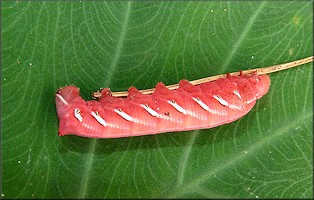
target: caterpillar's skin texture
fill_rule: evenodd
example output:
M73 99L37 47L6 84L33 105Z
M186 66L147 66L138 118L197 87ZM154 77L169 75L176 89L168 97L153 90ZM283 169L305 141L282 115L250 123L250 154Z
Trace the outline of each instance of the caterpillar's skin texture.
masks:
M209 128L232 122L240 118L249 112L255 104L256 100L260 98L268 92L270 84L270 79L268 75L241 75L239 76L229 76L213 81L194 86L186 80L180 80L178 90L169 90L164 84L160 82L156 85L154 93L149 95L145 95L140 92L134 87L130 87L126 98L119 98L111 96L110 90L106 88L101 91L101 96L99 100L84 101L79 94L79 88L72 86L67 86L58 90L55 97L58 117L60 121L59 126L59 136L72 134L85 137L96 138L113 138L137 136L167 132L202 129Z

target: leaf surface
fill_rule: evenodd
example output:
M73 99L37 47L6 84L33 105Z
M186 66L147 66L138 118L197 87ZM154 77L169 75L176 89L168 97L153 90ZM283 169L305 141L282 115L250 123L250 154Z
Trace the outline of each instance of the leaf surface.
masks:
M60 87L73 84L79 87L85 100L91 100L91 93L101 88L110 87L112 91L127 90L131 85L141 89L153 88L160 80L166 85L178 83L180 79L193 80L219 74L283 63L311 56L313 47L313 9L311 1L291 2L207 2L203 1L161 2L141 2L135 1L107 2L27 2L13 1L2 3L2 86L2 198L121 198L263 198L313 198L313 156L313 76L312 63L295 68L271 74L271 87L269 93L260 99L248 115L232 123L210 129L171 133L149 136L114 139L93 139L70 136L61 137L57 136L58 122L55 108L54 93Z

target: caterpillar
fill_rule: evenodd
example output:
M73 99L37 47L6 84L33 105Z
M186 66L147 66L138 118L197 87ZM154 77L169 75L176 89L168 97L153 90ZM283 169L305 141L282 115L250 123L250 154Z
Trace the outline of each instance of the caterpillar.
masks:
M71 134L84 137L97 138L115 138L137 136L179 131L202 129L210 128L233 122L247 114L254 106L257 100L264 96L268 92L271 82L269 77L263 70L255 71L252 75L251 71L242 72L238 75L227 74L226 76L210 82L195 83L184 79L172 87L166 86L161 82L158 82L155 89L147 91L140 91L132 86L125 93L112 93L109 88L102 89L101 92L93 93L98 100L85 101L80 95L78 87L71 85L59 88L55 94L56 108L59 121L59 136L69 135ZM272 71L281 70L278 66L272 66ZM304 61L301 63L294 62L291 64L295 66L306 63ZM313 61L313 57L309 57L306 62Z

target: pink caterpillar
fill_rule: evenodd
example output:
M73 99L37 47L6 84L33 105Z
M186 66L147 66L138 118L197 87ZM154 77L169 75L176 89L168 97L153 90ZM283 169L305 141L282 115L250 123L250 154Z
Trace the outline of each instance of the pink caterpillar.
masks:
M254 75L227 76L212 82L208 82L197 85L193 85L186 80L179 81L179 88L175 90L169 90L163 83L159 82L156 86L153 94L143 94L134 87L130 87L126 98L112 96L110 91L107 87L101 91L101 95L99 101L94 100L86 101L79 96L79 88L72 86L67 86L58 90L55 96L58 117L60 121L59 126L59 136L71 134L85 137L96 138L114 138L136 136L168 132L201 129L210 128L235 121L249 112L255 104L256 100L260 98L268 92L270 84L270 80L268 75Z

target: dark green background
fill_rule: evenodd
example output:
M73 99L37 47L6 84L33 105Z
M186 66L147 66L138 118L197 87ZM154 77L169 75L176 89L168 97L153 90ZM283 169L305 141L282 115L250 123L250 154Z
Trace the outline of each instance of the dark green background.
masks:
M210 129L117 139L91 139L72 136L61 137L57 136L58 124L53 94L60 87L71 84L79 86L84 99L91 99L91 93L102 87L110 87L112 91L122 91L133 85L140 89L153 88L159 80L167 84L175 84L181 79L191 80L224 73L279 64L311 56L313 45L312 1L291 2L287 1L275 2L207 2L203 1L161 2L110 2L74 2L30 2L12 1L2 3L2 78L2 198L51 198L82 197L87 198L150 197L251 198L299 197L308 198L313 197L312 171L313 79L312 63L295 68L271 74L271 87L269 93L258 101L249 114L233 123Z

